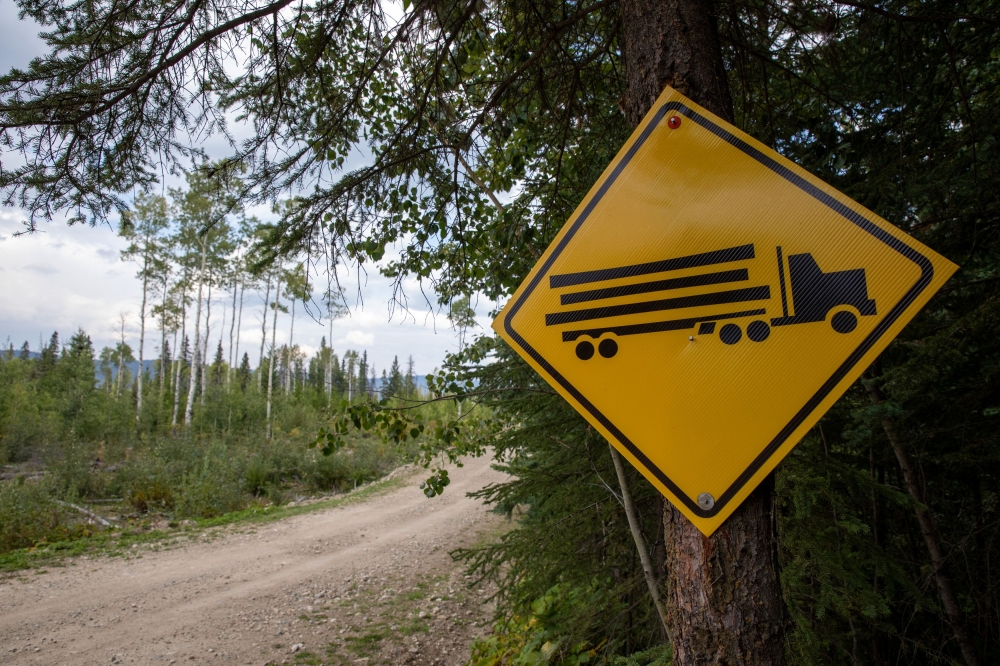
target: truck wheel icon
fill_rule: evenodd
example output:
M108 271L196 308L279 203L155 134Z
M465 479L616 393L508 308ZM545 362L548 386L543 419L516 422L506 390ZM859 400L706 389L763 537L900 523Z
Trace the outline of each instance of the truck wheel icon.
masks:
M719 336L723 343L730 345L736 344L742 337L742 332L738 325L729 323L731 324L725 324L720 330Z
M762 342L768 338L770 333L770 327L764 321L756 320L750 323L747 327L747 335L753 342Z
M833 329L837 332L842 334L846 334L855 330L858 324L858 318L852 311L844 310L835 313L831 318L830 322Z
M601 356L605 358L612 358L618 353L618 345L616 341L609 338L601 341L598 346L598 350Z
M591 342L585 340L578 343L575 350L578 358L585 361L593 357L595 351L594 346Z

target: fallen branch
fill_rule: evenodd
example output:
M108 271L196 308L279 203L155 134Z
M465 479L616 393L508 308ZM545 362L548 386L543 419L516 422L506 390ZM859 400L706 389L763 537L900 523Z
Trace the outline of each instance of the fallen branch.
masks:
M71 503L59 500L54 500L58 504L72 509L86 516L103 527L112 527L113 523L93 512L87 509Z

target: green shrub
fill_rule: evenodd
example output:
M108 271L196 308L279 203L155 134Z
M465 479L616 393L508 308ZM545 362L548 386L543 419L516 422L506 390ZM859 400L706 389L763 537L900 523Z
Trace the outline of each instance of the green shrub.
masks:
M149 450L141 451L131 459L117 465L111 490L124 499L138 512L163 511L173 508L176 500L176 485L184 471L184 463L169 460L164 457L158 446Z
M308 469L305 480L312 489L321 491L338 490L346 490L352 487L357 470L352 467L350 458L340 451L329 456L316 454Z
M93 445L77 441L72 441L50 447L46 457L46 465L58 488L62 493L77 497L104 497L107 492L107 475L94 466L97 458Z
M579 609L593 601L593 590L583 590L560 584L551 588L540 598L531 603L530 612L500 620L496 623L492 634L476 641L472 647L472 652L468 666L540 666L544 664L557 664L565 666L606 662L599 647L574 638L575 631L571 624L573 618L579 616ZM640 662L640 666L660 666L660 662Z
M626 657L615 657L612 662L612 666L672 666L672 648L668 645L662 645L640 652L638 652Z
M142 487L134 488L128 495L128 502L135 510L141 513L146 513L152 510L167 510L173 507L175 502L174 491L164 480L154 480Z
M20 478L12 481L0 482L0 553L22 548L32 547L46 541L51 542L65 539L87 530L85 526L73 524L62 506L57 502L53 492L52 482L48 480L32 481Z
M243 481L244 476L240 467L240 462L231 456L225 447L217 446L205 452L200 468L184 476L176 506L176 515L183 517L196 517L209 518L245 508L252 498L244 489Z
M244 487L246 491L256 497L266 494L268 489L275 481L275 476L274 471L262 457L256 457L251 460L247 466L244 477Z

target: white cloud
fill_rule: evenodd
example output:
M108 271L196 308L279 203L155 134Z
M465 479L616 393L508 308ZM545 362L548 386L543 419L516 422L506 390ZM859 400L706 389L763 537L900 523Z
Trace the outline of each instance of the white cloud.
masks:
M0 343L6 344L7 337L17 348L26 339L33 350L56 330L64 341L79 327L89 333L97 350L115 343L114 321L120 311L132 312L127 342L137 348L141 288L134 276L137 267L118 260L125 243L108 227L67 226L59 222L41 224L41 233L14 238L13 233L23 230L24 214L18 210L0 209ZM294 342L308 353L318 349L322 338L332 339L338 355L349 349L368 352L369 361L380 373L397 356L402 364L412 355L418 373L424 374L439 366L447 351L457 351L457 339L445 315L435 310L434 294L411 278L401 282L407 310L394 301L396 286L372 267L366 272L342 270L341 278L352 314L332 322L316 322L299 309L295 324ZM37 36L39 26L29 21L17 21L15 4L0 2L0 74L15 66L25 67L33 56L45 54L46 48ZM254 366L260 354L263 294L247 292L238 333L237 363L245 352ZM227 356L232 312L232 293L213 295L210 355L221 338ZM147 320L146 357L158 353L161 333ZM215 136L201 142L214 157L230 152L224 138ZM277 343L282 344L288 341L290 319L287 314L278 317ZM486 330L491 303L476 303L480 323ZM229 127L239 141L251 129L247 124L234 123ZM258 206L247 212L265 220L273 217L268 206ZM360 150L350 156L351 164L364 162L369 157ZM8 152L0 154L4 161L16 163L19 156ZM398 256L398 248L387 248L386 261ZM270 342L272 321L267 317L267 337ZM164 185L180 184L172 180Z
M374 334L365 332L358 330L352 330L343 338L343 342L350 344L361 346L370 346L374 345L375 338Z

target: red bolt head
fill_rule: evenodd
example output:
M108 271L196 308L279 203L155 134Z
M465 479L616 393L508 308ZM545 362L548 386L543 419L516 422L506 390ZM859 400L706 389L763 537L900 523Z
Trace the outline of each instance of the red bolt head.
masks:
M677 129L681 124L681 118L675 115L668 118L668 126L672 129Z

